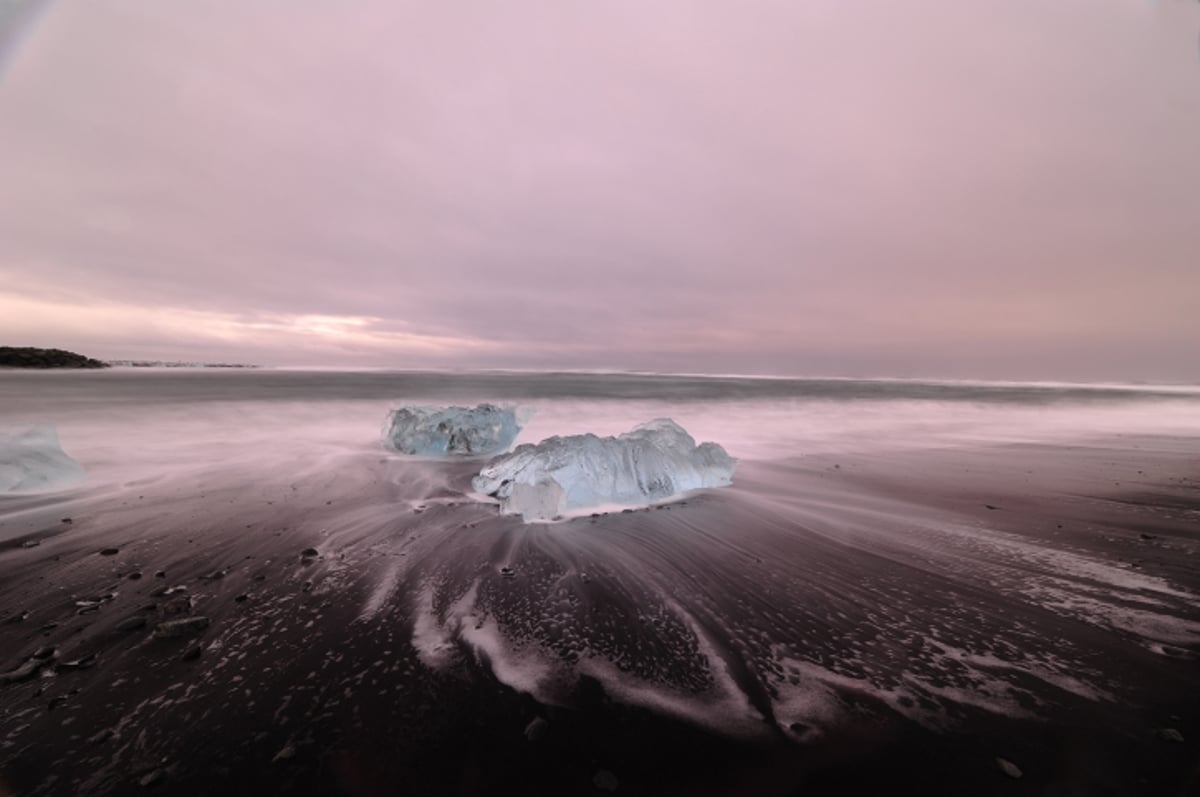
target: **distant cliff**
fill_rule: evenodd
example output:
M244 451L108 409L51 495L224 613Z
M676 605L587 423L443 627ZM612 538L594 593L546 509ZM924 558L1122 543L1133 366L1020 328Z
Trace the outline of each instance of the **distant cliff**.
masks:
M0 347L0 368L30 368L39 369L62 368L108 368L106 363L72 352L59 349L47 349L28 347Z

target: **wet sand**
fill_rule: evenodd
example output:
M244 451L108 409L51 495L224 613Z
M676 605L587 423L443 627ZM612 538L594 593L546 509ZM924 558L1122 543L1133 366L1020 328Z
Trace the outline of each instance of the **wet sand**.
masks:
M284 473L249 474L226 468L168 474L120 490L4 500L0 512L0 790L0 794L247 793L375 794L594 793L614 785L621 794L842 794L912 789L931 794L1190 794L1200 787L1200 439L1129 437L1066 445L988 445L741 463L733 488L703 492L659 508L527 526L464 494L472 466L411 461L373 451ZM1020 779L1005 773L998 757L1020 768Z

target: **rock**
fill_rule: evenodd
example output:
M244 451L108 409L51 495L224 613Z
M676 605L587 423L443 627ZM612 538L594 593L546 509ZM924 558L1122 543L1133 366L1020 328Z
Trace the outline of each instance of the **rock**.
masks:
M154 637L161 639L171 639L189 636L200 633L209 627L210 623L209 618L202 616L196 616L162 622L154 629Z
M127 576L128 580L136 581L141 579L143 575L140 571L134 571Z
M165 578L166 576L166 572L161 570L159 571L158 571L154 574L156 578Z
M30 611L26 610L23 610L8 618L5 622L11 624L23 622L25 620L30 616Z
M47 646L39 649L33 654L33 658L40 660L43 660L53 658L57 652L55 648L51 646Z
M103 556L112 556L116 555L120 552L120 548L111 547L105 548L98 553Z
M314 548L305 548L301 553L301 558L314 558L318 556L319 552Z
M1147 541L1157 539L1156 535L1151 534L1147 533L1141 533L1140 536L1141 539Z
M599 769L594 775L592 781L595 788L601 791L605 791L612 792L617 790L619 782L616 776L610 771L603 769Z
M1002 773L1010 778L1017 779L1021 778L1023 774L1020 768L1013 763L1003 758L997 757L995 763Z
M41 544L39 540L28 540L21 544L21 548L28 549L37 547Z
M994 510L992 511L998 510L998 507L993 505L987 504L984 505L987 510Z
M272 759L272 763L276 763L289 760L295 757L296 751L295 746L289 743L279 750Z
M1176 743L1184 743L1185 740L1181 732L1174 728L1164 728L1156 730L1156 735L1159 739Z
M524 735L527 740L531 742L537 742L544 738L549 726L548 721L541 717L536 717L528 724L524 730Z
M198 659L201 657L203 649L201 645L192 645L185 651L181 657L182 661L193 661Z

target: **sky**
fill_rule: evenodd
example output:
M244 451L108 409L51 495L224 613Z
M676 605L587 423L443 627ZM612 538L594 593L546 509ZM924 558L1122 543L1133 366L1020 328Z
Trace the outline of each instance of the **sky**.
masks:
M98 357L408 368L629 369L696 373L1200 381L1200 3L1190 0L790 0L729 3L668 0L412 3L389 0L191 0L187 2L6 0L0 23L0 345L58 346Z

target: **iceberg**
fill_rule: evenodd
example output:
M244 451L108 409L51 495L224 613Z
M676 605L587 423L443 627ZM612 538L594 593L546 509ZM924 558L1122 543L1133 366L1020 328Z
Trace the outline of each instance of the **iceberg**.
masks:
M33 428L15 433L0 433L0 493L34 492L58 489L71 486L84 480L85 474L83 467L64 452L55 429L47 426Z
M502 514L521 514L526 521L554 519L572 511L609 505L640 506L651 504L693 489L731 485L736 462L721 446L710 442L698 444L683 428L668 418L652 420L616 437L599 437L593 434L551 437L536 444L525 444L485 465L471 483L476 492L500 498Z
M384 445L405 454L440 457L455 456L471 457L492 455L507 450L515 439L521 427L512 409L485 403L472 408L407 406L391 411L385 420L383 432Z

